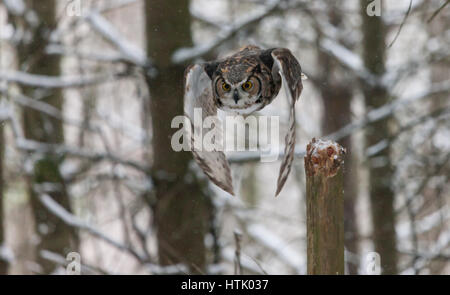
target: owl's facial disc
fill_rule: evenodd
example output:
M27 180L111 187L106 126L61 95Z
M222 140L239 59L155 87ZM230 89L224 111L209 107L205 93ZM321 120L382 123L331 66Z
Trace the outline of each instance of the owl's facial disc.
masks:
M253 75L243 80L236 83L232 83L223 77L217 79L214 87L216 100L219 108L226 111L230 111L242 114L248 114L260 108L261 104L260 95L261 97L260 88L261 90L259 79Z

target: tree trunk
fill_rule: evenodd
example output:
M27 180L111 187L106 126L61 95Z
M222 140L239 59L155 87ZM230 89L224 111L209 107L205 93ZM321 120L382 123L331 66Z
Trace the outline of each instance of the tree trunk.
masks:
M375 249L381 256L381 265L383 274L397 274L397 258L394 203L394 192L391 186L391 182L393 178L393 170L390 159L390 150L388 147L378 154L376 158L372 158L369 163L370 183L370 196L373 226L373 238ZM363 57L366 68L373 74L380 77L385 71L385 64L386 44L385 40L386 32L386 26L383 21L382 17L372 16L368 16L366 12L367 4L372 1L361 0L361 9L363 41ZM389 102L390 98L388 90L380 86L370 86L366 84L363 88L364 97L367 109L377 108ZM385 119L371 124L366 130L366 142L367 146L372 146L390 135L389 120Z
M307 151L305 159L307 211L307 272L311 275L325 275L344 274L345 269L344 264L344 232L343 179L343 170L341 167L345 150L334 142L318 140L313 139L311 143L307 145Z
M344 178L344 219L345 245L346 249L354 255L358 255L358 235L355 209L357 193L357 177L354 165L355 159L352 150L352 144L351 137L349 136L338 141L339 144L346 147L348 154L346 158ZM325 109L323 126L324 134L329 134L337 130L351 122L351 114L350 105L352 96L352 92L346 84L341 86L333 85L328 85L327 89L322 89L321 93ZM348 274L357 274L358 266L353 263L347 262Z
M439 38L439 36L444 36L449 24L448 17L445 13L439 13L430 23L426 23L426 27L429 34L429 38ZM430 82L433 84L442 83L450 79L450 73L448 69L448 63L443 62L435 63L430 64ZM448 94L444 93L445 94L434 96L429 107L429 111L430 113L438 109L450 106L450 102ZM435 209L441 209L445 202L444 200L440 201L442 199L439 190L434 190L433 194L431 189L429 192L423 195L424 199L424 204L432 204L434 203L439 207ZM443 260L433 260L435 261L430 261L428 266L431 274L436 275L445 273L445 269L447 265L447 261ZM420 235L416 238L421 239L428 240L427 242L421 245L422 249L433 243L431 242L438 239L440 232L443 229L439 227L435 229L434 236L430 236L430 233L427 233L422 236ZM426 5L430 5L432 12L436 9L431 1ZM414 243L414 237L411 237L412 243ZM432 209L428 205L426 210ZM416 258L414 256L412 262L415 262ZM429 151L431 156L434 151ZM442 226L446 227L443 223Z
M323 134L329 134L352 122L351 105L353 93L353 86L348 78L347 80L328 53L320 52L318 56L318 64L320 68L320 77L317 85L320 90L324 107L324 115L322 128ZM338 141L338 143L346 148L348 155L346 159L344 178L344 220L345 246L347 250L353 254L358 255L358 235L356 219L355 206L358 189L357 188L358 183L355 168L356 159L352 151L352 138L349 136ZM340 3L330 3L331 7L329 13L330 23L338 29L342 28L343 24L343 19L338 6ZM347 262L348 274L357 274L358 267L355 263Z
M3 125L0 125L0 249L6 245L4 228L5 223L4 204L4 181L3 177L4 159L4 130ZM4 275L8 273L8 263L5 258L3 260L0 252L0 275Z
M185 65L172 65L171 56L175 50L192 44L190 26L189 0L155 0L145 1L147 46L148 56L153 60L158 72L157 78L148 78L152 130L153 160L152 176L155 186L157 202L153 207L154 213L154 219L157 227L158 247L160 264L165 265L184 263L189 267L191 273L203 273L205 268L205 251L204 238L208 229L209 209L210 204L207 196L203 193L204 187L189 169L189 163L193 160L190 152L174 152L171 146L171 136L176 130L171 128L171 121L175 116L183 115L183 76Z
M77 234L73 228L64 224L61 220L53 215L39 202L34 188L44 183L51 183L55 189L48 193L52 198L67 210L71 211L70 201L64 181L61 175L59 167L63 159L61 156L52 154L42 154L35 160L32 175L28 180L28 187L37 233L39 240L36 246L36 261L42 268L42 273L47 274L55 271L55 264L41 258L40 251L45 250L52 251L64 256L69 252L78 251L78 239ZM18 57L20 70L28 73L53 76L60 76L60 58L56 55L49 55L45 53L45 47L49 42L50 33L56 28L56 0L42 0L40 1L27 1L27 7L35 12L38 19L37 26L26 25L26 29L33 36L32 40L22 40L18 47ZM64 135L62 122L32 109L24 108L23 114L24 134L26 138L42 142L58 144L64 142ZM40 100L62 111L63 100L61 90L52 90L46 92ZM30 87L22 87L24 94L32 98L42 97L42 90Z

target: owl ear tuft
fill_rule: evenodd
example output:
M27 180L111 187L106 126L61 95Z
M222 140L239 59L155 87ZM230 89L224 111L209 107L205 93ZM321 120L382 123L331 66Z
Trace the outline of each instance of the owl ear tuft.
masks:
M217 62L209 62L204 65L204 69L207 74L212 81L212 77L217 69L219 63Z
M274 49L273 47L272 49L269 49L262 51L261 55L260 53L260 58L263 63L270 69L272 69L274 61L274 60L271 54Z

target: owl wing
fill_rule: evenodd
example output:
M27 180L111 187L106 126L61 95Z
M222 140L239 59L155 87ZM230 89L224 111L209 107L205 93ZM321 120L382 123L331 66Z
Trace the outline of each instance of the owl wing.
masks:
M282 79L282 84L288 97L289 107L289 117L288 130L285 139L284 157L281 164L277 184L276 197L280 193L289 175L294 156L295 148L295 103L299 98L303 88L302 81L302 70L300 64L288 49L282 48L277 48L272 51L271 54L274 60L272 71L272 73L279 73Z
M202 140L207 131L201 126L195 126L194 121L194 112L201 110L202 114L202 122L207 117L214 117L215 122L220 123L217 114L217 108L214 102L211 86L211 80L205 71L203 65L196 64L188 67L185 72L185 82L184 111L186 116L190 119L192 132L189 135L191 139L191 148L194 159L211 181L219 187L234 196L231 173L229 165L224 153L216 148L208 152L203 145ZM214 124L216 129L216 136L221 136L222 132L220 129L221 124ZM195 132L202 135L200 139L195 136ZM215 139L220 140L216 137Z

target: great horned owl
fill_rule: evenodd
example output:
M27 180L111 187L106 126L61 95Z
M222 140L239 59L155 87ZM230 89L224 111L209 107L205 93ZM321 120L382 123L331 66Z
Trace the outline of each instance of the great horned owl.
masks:
M302 72L300 64L288 49L278 48L263 50L255 46L246 46L233 55L221 60L191 65L185 71L185 86L184 107L185 115L193 122L194 108L201 108L203 118L217 115L217 109L236 114L248 115L263 108L270 103L278 94L283 83L289 104L289 129L285 138L285 144L284 155L278 177L276 195L280 192L289 174L294 155L295 141L295 112L294 105L302 91ZM227 159L222 151L208 151L192 149L195 160L213 183L234 196L231 174ZM194 141L194 135L190 140Z

